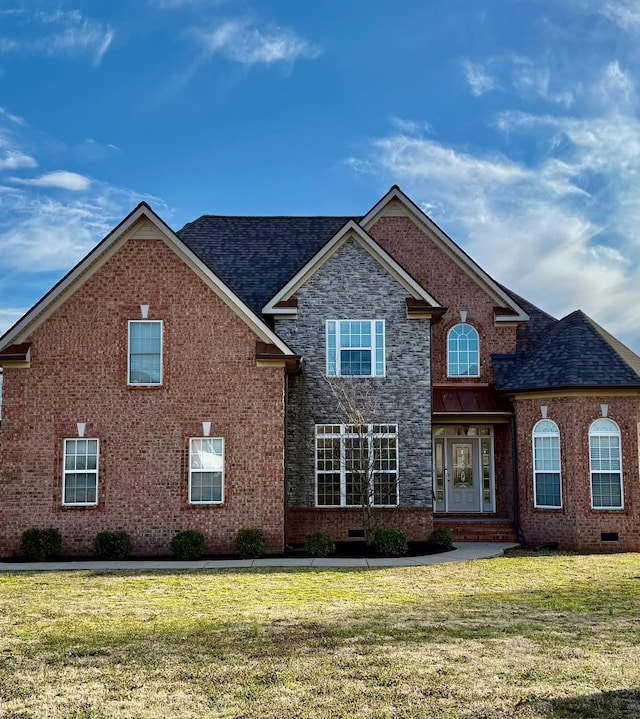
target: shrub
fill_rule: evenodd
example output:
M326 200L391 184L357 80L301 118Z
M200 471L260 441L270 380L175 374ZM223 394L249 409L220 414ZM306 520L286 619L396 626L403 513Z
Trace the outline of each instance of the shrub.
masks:
M398 557L408 552L408 545L406 533L403 530L395 528L378 528L374 535L374 545L377 552L383 556L390 557Z
M31 528L24 531L21 536L21 547L22 553L26 559L33 561L44 561L61 553L62 537L60 531L54 528L43 529L35 528Z
M307 535L304 540L304 547L307 554L313 557L326 557L335 552L335 544L328 533L321 531L317 531Z
M97 534L93 543L93 553L96 558L100 560L113 560L124 559L131 553L132 547L132 543L130 535L123 531L102 531Z
M182 560L193 560L198 559L204 554L205 548L205 537L203 532L196 530L184 530L175 535L171 541L171 550L173 555Z
M253 558L258 558L264 554L266 547L266 543L264 534L261 530L254 528L243 528L237 532L235 540L235 548L242 559Z
M453 541L453 534L450 528L442 527L432 531L428 539L428 543L435 548L444 551L450 550L454 548Z

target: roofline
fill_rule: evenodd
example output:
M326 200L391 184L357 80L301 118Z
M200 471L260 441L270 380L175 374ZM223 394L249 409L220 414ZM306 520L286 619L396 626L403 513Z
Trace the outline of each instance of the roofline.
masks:
M631 391L640 392L640 381L636 384L602 385L587 384L589 385L570 385L570 384L554 386L532 388L530 387L520 387L500 389L496 388L497 393L504 396L509 395L535 394L546 395L559 392L565 393L566 392L578 393L583 392L591 392L600 394L621 391Z
M504 291L496 281L492 278L420 208L402 191L396 183L365 215L359 223L364 229L392 199L398 199L405 207L441 241L447 250L460 260L465 267L473 271L488 287L492 292L516 312L515 316L496 317L495 322L500 324L504 322L525 322L531 318L518 303Z
M141 202L51 289L4 334L0 338L0 350L19 342L21 334L26 332L37 320L38 316L64 295L67 290L86 273L94 262L107 251L144 216L170 241L176 252L195 267L209 285L263 341L274 345L286 355L295 354L255 312L250 308L193 252L146 202Z
M323 246L281 289L263 308L264 314L296 314L290 310L288 312L276 307L278 303L286 300L306 282L309 277L346 242L348 233L353 232L356 238L379 263L393 276L400 282L415 299L421 299L427 302L435 309L441 309L440 303L431 295L388 253L371 236L360 224L352 219L344 224Z

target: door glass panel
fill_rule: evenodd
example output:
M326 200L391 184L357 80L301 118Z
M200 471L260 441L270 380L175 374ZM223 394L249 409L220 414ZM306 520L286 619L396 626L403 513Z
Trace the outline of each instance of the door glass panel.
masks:
M489 440L482 439L481 444L482 474L483 492L483 502L486 506L491 504L491 445Z
M454 488L472 488L474 483L473 472L472 445L469 443L455 443L452 445L453 463L453 482Z
M444 442L436 440L435 446L436 482L436 499L439 503L444 501Z

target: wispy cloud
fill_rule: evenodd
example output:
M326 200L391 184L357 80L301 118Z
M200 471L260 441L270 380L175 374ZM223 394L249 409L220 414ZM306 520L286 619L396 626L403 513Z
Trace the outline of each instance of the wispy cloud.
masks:
M473 95L478 97L489 91L499 87L497 80L487 72L484 66L479 63L474 63L468 60L462 62L462 66L466 81Z
M25 185L30 185L35 187L54 188L75 191L85 191L90 185L92 180L82 175L68 171L60 170L45 173L39 177L35 178L11 178L12 182Z
M579 85L573 90L552 91L551 86L551 72L549 68L542 66L526 58L517 58L512 69L512 84L515 90L522 96L538 97L552 103L560 104L567 108L573 104L575 99L575 91L580 89Z
M625 99L636 92L630 77L615 64L605 67L590 91L604 94L598 116L581 118L565 114L552 115L507 111L497 117L497 127L522 141L507 145L535 147L536 156L526 162L504 154L465 150L424 135L399 131L372 140L368 154L348 161L354 168L399 183L495 277L560 317L579 306L615 333L640 348L638 288L640 284L640 240L637 233L640 217L640 121Z
M106 24L84 17L78 10L68 11L57 10L52 12L15 13L4 22L0 39L0 53L11 53L34 54L48 57L55 56L90 56L94 65L99 65L114 39L114 31Z
M637 0L608 0L597 4L597 11L626 32L634 33L640 31L640 7Z
M320 48L286 28L260 28L248 20L234 19L223 22L210 30L198 30L194 32L205 56L221 55L229 60L246 65L267 64L286 61L291 62L299 58L314 59L320 55Z

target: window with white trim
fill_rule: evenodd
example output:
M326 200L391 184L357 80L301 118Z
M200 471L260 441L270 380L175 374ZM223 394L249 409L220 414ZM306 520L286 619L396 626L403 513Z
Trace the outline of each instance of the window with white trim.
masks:
M447 338L447 373L449 377L480 377L479 333L473 326L461 322L450 329Z
M326 324L327 344L327 377L345 376L382 377L385 373L385 320L328 320Z
M398 502L398 466L397 425L379 424L361 425L316 425L316 506L396 506Z
M191 438L189 444L189 502L193 504L221 504L224 499L224 438L201 437L203 438Z
M161 320L129 320L128 362L128 385L155 386L162 384L162 367L163 325Z
M589 443L592 509L624 509L621 446L621 434L618 425L610 419L602 418L593 422L589 430Z
M562 508L561 478L560 433L557 424L549 419L543 419L536 423L532 433L533 457L534 506L540 508Z
M62 494L62 502L64 506L89 506L96 505L98 501L98 477L99 439L64 439L64 448Z

